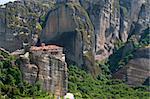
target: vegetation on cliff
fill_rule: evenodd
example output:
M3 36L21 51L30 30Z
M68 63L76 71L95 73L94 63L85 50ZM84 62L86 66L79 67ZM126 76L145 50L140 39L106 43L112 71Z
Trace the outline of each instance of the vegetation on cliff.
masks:
M87 12L80 4L76 3L66 3L66 5L74 11L73 13L73 17L74 21L77 26L76 31L78 34L79 35L80 35L83 41L82 47L83 53L84 62L84 66L88 72L89 72L94 76L98 75L100 71L99 67L96 65L95 64L94 55L93 50L95 49L94 46L95 46L94 44L95 40L94 27Z
M148 99L148 98L150 94L147 90L149 89L145 87L139 87L141 88L135 87L131 88L127 85L125 85L122 81L118 80L111 80L107 79L107 77L104 79L99 79L101 78L96 79L92 79L94 78L89 74L88 74L83 70L80 69L75 66L69 66L69 71L68 69L69 75L69 92L73 93L75 95L76 99L94 99L92 98L97 99L118 98L140 98ZM0 97L5 99L6 97L9 98L14 98L14 99L35 97L38 99L42 98L43 99L48 99L50 98L49 94L41 90L39 82L34 85L32 85L24 81L22 81L22 74L18 66L14 64L16 61L15 57L11 56L6 52L4 51L0 51L1 60L0 65L0 84L1 92ZM105 70L104 73L106 70L105 68Z
M69 92L73 93L77 99L117 99L123 98L136 99L148 99L150 95L150 92L146 91L149 89L144 86L140 87L130 87L120 80L116 80L110 79L112 73L116 72L119 69L126 65L130 60L134 58L134 52L141 48L149 47L150 43L150 39L149 28L144 31L145 32L140 34L136 33L130 33L130 34L126 43L119 39L115 41L114 46L113 53L107 60L96 63L101 67L101 73L96 80L89 74L75 66L70 66L68 71L69 73ZM6 21L8 22L7 25L8 28L13 30L13 34L17 33L20 38L22 37L22 32L25 34L39 34L42 30L45 24L47 12L51 9L59 9L56 7L62 6L69 7L72 11L73 20L74 20L77 26L76 31L82 38L83 42L82 48L85 60L88 60L87 64L84 69L88 69L93 73L94 70L100 72L94 65L94 58L93 54L95 39L94 28L88 14L84 8L79 4L70 3L62 4L54 6L53 2L47 2L44 0L39 1L33 2L35 1L30 1L22 3L10 3L6 4L6 9L7 11L6 16L4 14L0 14L0 18L5 17ZM22 80L22 74L19 68L16 64L16 59L8 53L4 51L0 51L0 93L0 98L24 98L31 97L42 98L42 99L46 98L50 98L47 92L43 92L38 81L34 86ZM121 11L125 17L127 17L129 10L126 3L121 4L117 1L117 9ZM104 3L95 3L92 9L94 16L101 12L100 7L102 7ZM131 45L127 52L123 54L124 50L129 46L127 45ZM136 37L142 37L139 39ZM90 62L93 64L88 64ZM90 0L86 0L87 2ZM114 13L114 8L113 11Z
M34 85L32 85L22 80L22 74L19 68L19 66L15 65L16 60L15 57L14 57L10 55L6 51L2 50L0 50L0 59L1 57L0 64L0 99L5 99L9 98L14 99L18 99L26 97L36 97L38 98L43 97L43 98L41 99L45 99L44 98L45 97L48 97L48 93L41 90L40 83L38 82Z
M82 70L75 66L70 66L68 71L69 73L69 92L73 93L75 95L76 99L129 99L148 99L150 94L150 92L147 91L148 88L144 87L130 87L122 82L123 81L117 80L111 80L107 79L103 80L93 79L93 77L89 74L88 74L83 70Z
M53 8L54 5L52 1L39 0L33 1L35 0L27 0L23 1L20 1L10 2L4 5L4 8L2 8L4 12L5 13L0 13L0 19L4 19L6 28L7 29L11 30L13 36L15 36L15 38L22 40L20 41L25 41L25 39L24 38L31 39L31 34L37 34L39 35L42 29L42 27L41 27L44 21L44 17L51 8ZM23 39L21 36L24 35ZM1 5L0 8L1 10Z
M113 72L117 71L120 68L126 65L130 60L134 58L134 51L135 53L138 49L143 48L145 48L149 46L150 44L150 39L149 41L150 36L149 32L149 28L145 29L140 39L139 40L135 37L137 36L136 33L130 37L129 38L127 42L125 43L124 43L120 41L116 42L116 48L114 52L109 58L107 63L105 63L109 65L109 67L110 71ZM127 50L125 54L124 52L125 48L129 47L127 46L129 45L132 47L128 48L128 52ZM122 54L124 53L125 55Z

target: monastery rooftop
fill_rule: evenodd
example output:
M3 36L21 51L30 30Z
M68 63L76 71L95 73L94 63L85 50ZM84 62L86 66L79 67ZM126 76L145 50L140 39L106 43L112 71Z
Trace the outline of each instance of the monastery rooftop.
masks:
M30 50L33 51L49 51L53 52L62 51L63 49L63 48L56 45L45 45L43 42L40 47L35 46L31 46Z

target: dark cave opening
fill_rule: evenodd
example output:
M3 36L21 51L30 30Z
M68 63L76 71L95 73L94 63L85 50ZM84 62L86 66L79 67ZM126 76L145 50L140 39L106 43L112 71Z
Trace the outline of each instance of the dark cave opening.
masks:
M77 47L76 44L76 37L77 33L75 32L63 32L65 33L60 33L62 34L55 37L54 38L49 40L45 40L44 43L47 45L51 45L49 44L53 45L57 45L58 46L63 47L63 52L66 56L66 61L68 65L73 65L77 64L74 62L74 58L73 58L75 55L75 47Z

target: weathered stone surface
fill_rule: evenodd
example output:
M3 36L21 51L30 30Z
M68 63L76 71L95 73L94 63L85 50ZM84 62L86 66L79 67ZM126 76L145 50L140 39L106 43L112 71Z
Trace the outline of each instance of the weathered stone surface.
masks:
M23 79L27 81L32 84L37 83L35 82L40 81L41 84L43 89L47 91L51 92L56 95L59 96L64 96L66 94L67 90L67 84L68 86L67 77L67 66L63 57L65 56L59 52L58 55L53 55L48 51L39 50L39 51L30 50L30 52L29 57L25 56L26 55L21 55L20 60L20 68L22 71L23 75Z
M138 35L136 38L141 36L143 30L144 30L149 27L150 17L149 10L150 12L150 4L149 0L105 0L96 0L88 1L82 0L80 1L82 5L89 13L91 19L93 23L95 28L96 42L96 52L95 52L97 61L98 60L102 60L105 59L111 55L114 51L116 43L116 42L120 41L124 43L126 43L128 39L129 39L131 35Z
M124 80L127 84L132 85L138 86L143 84L148 77L150 77L150 67L149 54L150 48L144 48L140 49L134 53L134 57L135 55L134 59L130 60L128 64L122 68L117 71L113 76L115 78Z
M71 64L86 68L88 72L93 73L93 75L98 71L99 73L99 69L95 67L94 52L95 46L94 48L95 37L94 33L93 26L86 12L82 6L80 4L76 3L63 3L65 4L60 4L54 9L50 11L47 17L46 24L42 32L41 37L41 41L46 43L49 44L54 44L59 45L64 47L64 51L66 55L66 60L69 65Z
M56 38L57 35L57 38L59 34L60 35L65 32L70 32L75 31L76 25L72 16L73 10L66 8L68 7L63 6L62 7L51 12L50 13L47 20L47 23L43 31L42 36L44 37L41 37L43 41L44 40L51 40L52 38Z
M150 0L47 0L24 0L13 3L8 3L5 8L0 9L0 43L0 47L6 48L8 50L13 51L17 49L22 47L24 40L22 41L20 33L37 34L35 26L36 22L41 21L39 22L46 24L40 37L44 42L49 43L56 44L64 47L64 51L66 54L66 60L68 64L75 64L83 67L94 74L100 70L94 66L94 53L96 60L101 60L105 59L115 52L117 48L116 47L117 43L125 44L123 51L120 56L124 57L130 50L134 49L133 42L129 42L131 38L135 40L134 42L138 43L141 39L142 35L145 34L144 30L149 29L150 23ZM44 15L46 15L49 9L51 9L46 19L46 23L43 22ZM8 17L1 17L2 16L8 16L8 13L5 13L5 10L9 12L12 18ZM11 13L12 9L19 9L15 13ZM18 36L12 36L18 34L20 38L18 40ZM143 54L143 58L147 57L147 55ZM13 24L11 23L16 23L19 22L19 25ZM26 29L20 27L29 27ZM30 11L31 9L31 13L28 13L28 10ZM28 9L26 11L26 6ZM145 51L141 52L144 53Z
M21 57L20 60L20 68L22 72L23 76L23 79L31 84L35 84L36 80L37 82L38 69L36 65L32 64L30 64L30 62L29 58Z
M23 43L30 42L30 43L32 42L31 39L32 38L31 35L37 34L40 32L37 28L37 23L39 27L38 19L42 16L44 17L45 13L46 15L50 7L52 7L53 3L51 3L55 0L46 1L44 0L40 1L42 0L19 0L21 1L10 2L2 6L1 4L0 7L0 47L2 47L11 52L16 51L14 50L20 49L23 47ZM42 20L41 18L40 20Z
M21 42L15 38L14 37L12 33L12 30L8 28L7 27L6 15L7 11L6 13L7 10L3 8L0 8L0 13L1 11L0 16L0 47L4 48L9 51L15 51L17 47L18 48L21 48L21 43L20 45Z

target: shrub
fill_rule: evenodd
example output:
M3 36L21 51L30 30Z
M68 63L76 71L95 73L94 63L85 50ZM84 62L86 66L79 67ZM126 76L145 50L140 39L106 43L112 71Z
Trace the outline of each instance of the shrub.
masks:
M95 79L90 75L85 72L85 71L78 68L74 66L69 66L69 87L69 92L73 93L77 99L121 99L119 98L125 99L129 98L130 99L138 98L143 99L148 99L149 96L147 95L150 95L150 92L148 92L144 89L140 90L132 88L131 88L127 85L125 85L122 81L118 80L111 80L109 79L101 81L102 80ZM78 77L72 81L72 79L70 79L70 77ZM75 80L77 81L74 81Z

